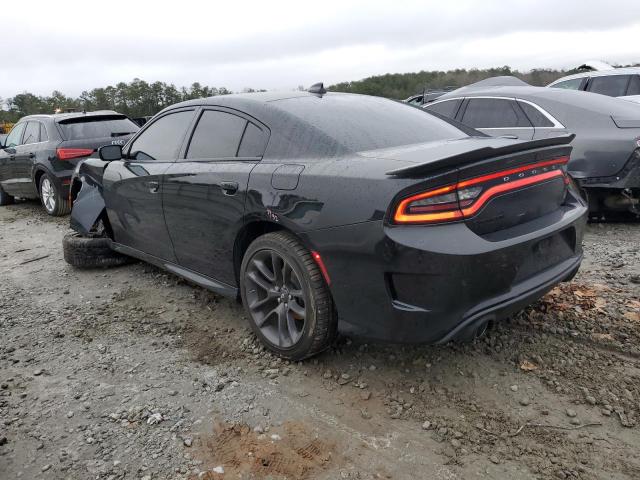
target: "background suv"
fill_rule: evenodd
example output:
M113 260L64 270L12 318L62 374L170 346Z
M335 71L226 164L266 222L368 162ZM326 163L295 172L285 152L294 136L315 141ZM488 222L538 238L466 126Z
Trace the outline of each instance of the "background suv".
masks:
M0 145L0 205L12 204L14 197L27 198L40 198L47 213L56 216L67 214L70 209L68 198L69 188L72 174L78 162L94 153L98 147L108 144L123 144L140 128L124 115L111 111L98 111L45 115L33 115L21 118Z

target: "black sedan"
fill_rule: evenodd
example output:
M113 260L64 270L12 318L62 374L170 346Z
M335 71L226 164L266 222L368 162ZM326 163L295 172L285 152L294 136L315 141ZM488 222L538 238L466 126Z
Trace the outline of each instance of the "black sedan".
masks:
M68 196L72 173L79 162L93 154L101 146L107 144L123 144L140 128L125 116L112 111L98 111L44 115L33 115L21 118L0 145L0 205L12 204L15 197L40 199L47 213L56 216L67 214L70 207Z
M318 86L311 91L220 96L176 104L157 115L123 147L102 147L100 157L82 162L73 181L71 224L76 233L64 238L65 259L77 267L115 265L129 256L152 263L213 291L243 300L251 327L267 348L289 359L302 359L326 349L338 331L393 342L438 342L472 338L482 333L489 321L503 318L536 300L557 283L571 278L579 268L586 206L568 182L565 171L572 136L527 142L492 138L441 119L409 105L375 97L328 93Z
M523 140L546 138L571 132L577 135L572 143L573 149L568 168L571 175L577 182L588 201L591 212L597 216L610 211L631 212L640 216L640 105L628 101L596 94L552 88L534 87L512 77L496 77L447 93L424 107L429 111L443 115L494 136L509 135Z

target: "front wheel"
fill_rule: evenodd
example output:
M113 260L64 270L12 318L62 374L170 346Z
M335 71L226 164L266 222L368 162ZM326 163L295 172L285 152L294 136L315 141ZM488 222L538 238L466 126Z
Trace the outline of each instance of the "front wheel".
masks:
M261 236L250 245L242 261L240 276L241 297L253 331L267 348L282 357L297 361L314 355L329 347L335 336L337 328L337 317L329 290L321 271L311 254L297 238L287 232L273 232Z
M40 196L42 204L48 214L52 216L60 216L68 214L70 211L70 207L69 200L63 197L59 187L49 174L45 173L40 177L39 188Z

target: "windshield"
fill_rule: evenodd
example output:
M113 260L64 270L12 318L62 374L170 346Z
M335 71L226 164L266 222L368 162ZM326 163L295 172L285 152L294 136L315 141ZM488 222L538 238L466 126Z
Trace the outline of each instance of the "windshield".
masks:
M66 140L78 140L94 138L98 138L117 137L131 134L136 132L140 129L134 122L123 116L115 117L83 117L75 119L66 120L59 123L63 135Z
M280 100L273 102L276 106L310 124L338 142L348 149L355 152L442 140L467 137L468 135L448 122L418 108L399 102L377 97L353 95L330 94L322 97L313 97L307 96Z

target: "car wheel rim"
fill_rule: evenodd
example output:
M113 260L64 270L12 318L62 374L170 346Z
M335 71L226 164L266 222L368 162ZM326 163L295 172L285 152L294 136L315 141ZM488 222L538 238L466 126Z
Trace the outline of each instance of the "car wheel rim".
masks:
M251 316L255 324L266 339L274 345L280 348L292 348L302 337L306 321L305 292L299 277L292 265L282 256L273 250L263 250L256 253L249 262L245 275L246 301Z
M49 179L45 178L42 183L41 188L41 194L43 203L45 207L48 212L52 212L55 208L55 191Z

